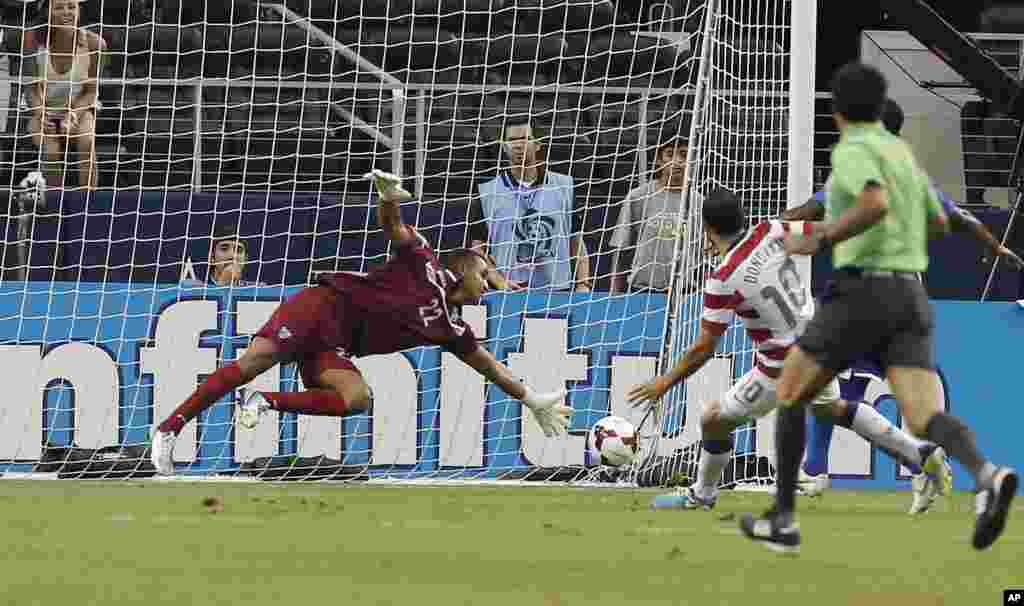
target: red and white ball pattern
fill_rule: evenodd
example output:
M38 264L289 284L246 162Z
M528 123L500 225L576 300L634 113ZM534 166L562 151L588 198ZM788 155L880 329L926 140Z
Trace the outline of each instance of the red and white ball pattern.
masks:
M639 448L639 442L636 430L632 423L621 417L615 416L607 416L596 422L588 436L587 445L590 462L600 461L600 464L615 467L625 466L632 463L636 459Z

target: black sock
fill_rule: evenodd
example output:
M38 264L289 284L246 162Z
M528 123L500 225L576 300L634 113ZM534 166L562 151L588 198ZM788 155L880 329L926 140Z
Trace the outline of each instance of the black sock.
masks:
M777 487L776 502L779 512L787 516L795 510L795 493L799 467L803 456L806 434L805 410L802 403L794 403L778 409L776 423L777 473Z
M941 412L932 416L925 429L925 436L931 441L944 448L947 453L962 464L971 472L979 486L985 486L990 478L982 477L984 470L990 469L984 456L978 451L974 434L962 421L955 417L946 413Z

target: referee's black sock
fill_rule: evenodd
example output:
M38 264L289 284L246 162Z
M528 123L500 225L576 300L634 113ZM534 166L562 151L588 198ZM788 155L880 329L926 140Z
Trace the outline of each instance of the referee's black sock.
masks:
M799 468L803 456L806 434L805 408L802 401L778 408L776 424L777 472L777 485L776 502L779 512L785 516L791 516L795 508L795 493Z
M959 419L944 412L934 414L925 427L925 437L943 448L948 454L961 463L973 474L979 487L987 487L991 480L995 467L985 459L977 447L974 433Z

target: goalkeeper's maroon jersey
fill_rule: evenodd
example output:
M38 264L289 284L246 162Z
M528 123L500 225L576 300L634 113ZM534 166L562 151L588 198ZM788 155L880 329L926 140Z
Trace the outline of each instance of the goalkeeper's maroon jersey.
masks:
M389 353L423 345L439 345L457 354L471 353L477 346L476 338L470 327L461 320L460 307L448 304L446 290L455 280L455 276L441 265L423 237L416 232L416 243L399 247L393 257L383 265L364 275L344 272L319 275L319 282L338 291L346 302L340 308L347 312L340 322L352 324L353 340L351 354L356 356Z

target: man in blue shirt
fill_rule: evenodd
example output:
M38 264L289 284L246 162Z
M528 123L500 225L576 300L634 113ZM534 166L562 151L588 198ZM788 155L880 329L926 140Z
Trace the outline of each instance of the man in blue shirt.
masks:
M575 183L572 177L548 170L540 133L529 117L519 119L507 117L500 133L500 142L510 164L495 177L479 185L479 197L470 207L468 220L470 247L480 251L494 259L498 271L512 281L533 288L573 289L579 292L589 292L593 286L587 249L583 241L581 213L576 209Z

